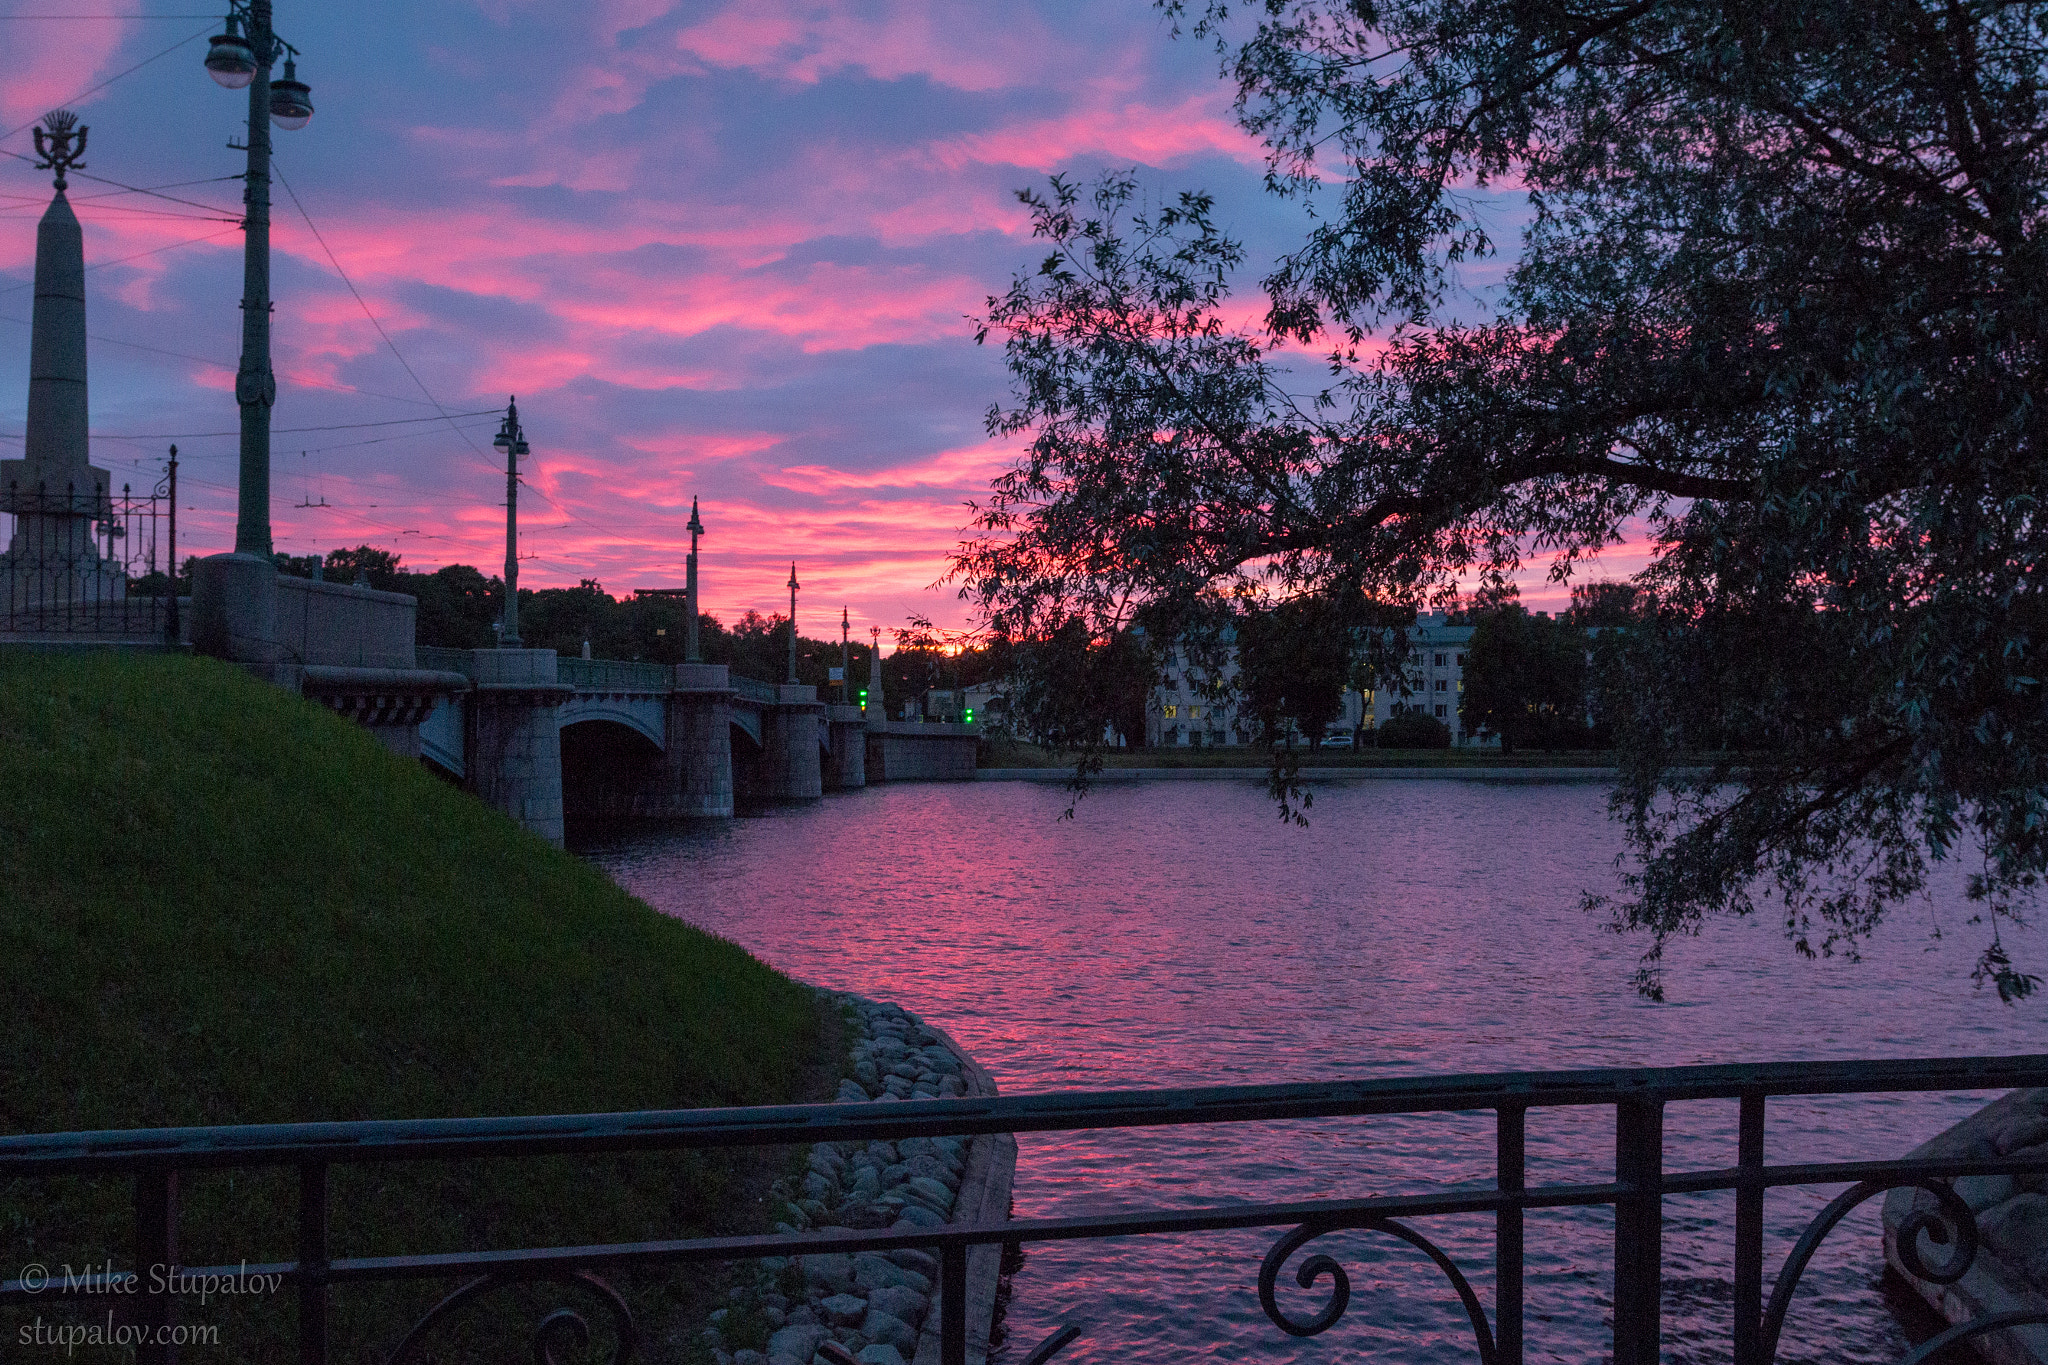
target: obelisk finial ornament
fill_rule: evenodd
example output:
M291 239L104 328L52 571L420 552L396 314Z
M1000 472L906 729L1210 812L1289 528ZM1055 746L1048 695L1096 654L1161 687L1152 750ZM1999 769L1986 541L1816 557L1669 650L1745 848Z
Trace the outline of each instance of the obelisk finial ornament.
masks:
M61 193L67 188L66 172L74 167L82 168L89 128L78 124L77 116L69 110L57 109L46 114L41 124L33 130L34 145L41 159L36 164L37 169L49 169L55 171L54 188Z

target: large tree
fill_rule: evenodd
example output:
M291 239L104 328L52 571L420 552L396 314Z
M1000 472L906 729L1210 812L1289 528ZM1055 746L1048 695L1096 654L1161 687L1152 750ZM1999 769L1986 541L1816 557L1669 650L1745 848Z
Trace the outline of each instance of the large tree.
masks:
M1028 639L1054 628L1104 632L1135 603L1175 618L1246 592L1421 603L1471 581L1500 584L1531 555L1555 556L1559 572L1623 539L1654 541L1640 624L1619 651L1623 780L1615 798L1633 853L1614 923L1654 935L1641 984L1655 992L1664 941L1773 894L1802 951L1849 950L1888 907L1925 884L1931 861L1976 852L1970 887L1989 923L1981 971L2008 998L2034 984L2007 960L1996 929L2048 866L2041 669L2042 459L2045 0L1261 0L1233 14L1224 0L1163 0L1166 11L1218 46L1243 124L1269 147L1269 187L1302 202L1306 234L1267 277L1263 328L1225 322L1241 251L1196 192L1144 210L1128 176L1025 195L1049 254L990 304L982 336L1002 339L1015 380L1015 400L991 413L991 432L1028 438L1022 460L995 485L955 569L997 633ZM1443 306L1459 265L1496 250L1486 227L1501 190L1525 194L1530 217L1492 312L1460 318ZM1690 752L1744 736L1744 754L1699 779L1680 775ZM1329 368L1316 380L1296 357L1319 348Z
M1480 614L1467 650L1459 706L1465 729L1497 736L1504 754L1519 748L1587 748L1592 741L1588 721L1588 638L1584 630L1568 622L1532 615L1517 605Z

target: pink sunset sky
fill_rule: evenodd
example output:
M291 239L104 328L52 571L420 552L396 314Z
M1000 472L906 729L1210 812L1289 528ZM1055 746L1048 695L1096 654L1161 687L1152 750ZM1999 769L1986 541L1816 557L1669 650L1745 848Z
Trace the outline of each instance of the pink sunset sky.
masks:
M966 627L967 607L938 581L969 513L1009 454L983 432L984 412L1008 393L999 348L973 345L973 316L1039 255L1014 190L1132 165L1155 198L1206 187L1259 263L1288 246L1303 220L1260 190L1260 152L1235 125L1211 50L1170 33L1146 0L743 0L321 5L277 0L278 31L297 46L318 113L304 131L275 133L278 166L325 245L279 183L274 211L276 548L299 555L364 542L397 550L409 567L503 566L502 460L489 444L507 394L516 394L533 451L521 500L523 587L598 580L612 593L681 584L692 494L704 500L704 605L720 617L784 608L790 560L804 582L800 627L825 635L849 606L858 630L922 617ZM32 153L28 124L66 101L91 125L88 172L191 201L177 204L78 179L70 195L86 227L95 462L141 488L154 483L171 439L181 452L181 552L226 549L233 536L240 275L238 139L246 97L215 88L200 66L216 19L180 0L119 20L114 0L0 0L0 151ZM49 195L48 173L0 156L0 454L18 446L26 392L34 223ZM1599 577L1634 572L1640 550L1605 559ZM1563 595L1533 576L1524 596L1536 606Z

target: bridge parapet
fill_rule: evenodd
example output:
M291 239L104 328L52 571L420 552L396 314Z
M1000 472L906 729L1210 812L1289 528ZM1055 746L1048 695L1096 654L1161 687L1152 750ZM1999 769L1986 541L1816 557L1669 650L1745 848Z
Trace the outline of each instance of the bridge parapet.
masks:
M658 663L585 658L558 658L557 667L560 680L581 690L612 692L669 692L678 686L677 668Z
M759 704L772 705L782 700L778 686L740 675L730 675L730 686L742 698Z

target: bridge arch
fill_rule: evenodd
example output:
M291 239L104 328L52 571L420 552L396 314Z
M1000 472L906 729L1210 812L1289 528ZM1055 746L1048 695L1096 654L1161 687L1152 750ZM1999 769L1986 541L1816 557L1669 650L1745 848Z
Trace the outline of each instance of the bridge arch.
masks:
M560 741L564 825L571 844L612 831L641 814L649 793L661 789L665 753L656 735L650 734L645 719L624 708L565 706Z
M655 697L627 700L603 696L589 697L579 695L562 706L561 723L564 733L573 725L589 723L605 723L621 726L638 734L652 744L657 752L666 752L665 698Z
M761 716L758 710L744 706L734 706L731 710L731 721L732 727L739 730L749 738L757 750L762 746Z

